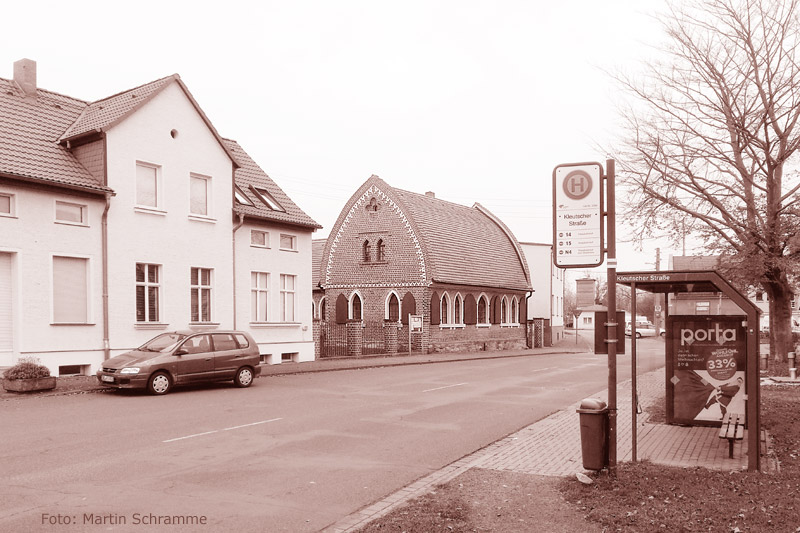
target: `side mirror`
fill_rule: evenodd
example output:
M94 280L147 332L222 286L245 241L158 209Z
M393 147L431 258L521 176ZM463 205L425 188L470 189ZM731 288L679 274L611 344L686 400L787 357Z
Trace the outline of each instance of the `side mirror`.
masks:
M179 349L172 355L176 356L180 356L185 355L189 353L186 349L180 348L182 349Z

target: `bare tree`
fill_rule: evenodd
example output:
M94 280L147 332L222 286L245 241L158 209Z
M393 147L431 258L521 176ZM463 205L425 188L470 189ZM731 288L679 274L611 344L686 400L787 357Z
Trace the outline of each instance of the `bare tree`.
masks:
M799 175L792 167L800 142L800 65L798 61L798 0L706 0L671 6L663 21L669 42L665 58L649 64L645 76L616 75L623 87L637 98L622 114L627 128L623 146L615 152L622 184L630 187L625 208L627 217L648 235L667 233L677 244L687 231L702 241L706 253L722 256L727 274L742 288L763 288L770 300L771 352L781 361L791 346L791 302L800 260Z

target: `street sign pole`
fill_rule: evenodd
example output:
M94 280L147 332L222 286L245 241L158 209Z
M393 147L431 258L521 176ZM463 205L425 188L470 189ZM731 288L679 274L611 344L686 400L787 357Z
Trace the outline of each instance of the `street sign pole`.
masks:
M617 381L616 362L617 346L616 299L616 271L615 210L615 160L609 158L606 162L607 205L606 210L607 238L607 249L608 323L607 337L608 341L608 398L609 420L609 474L616 477L617 448Z

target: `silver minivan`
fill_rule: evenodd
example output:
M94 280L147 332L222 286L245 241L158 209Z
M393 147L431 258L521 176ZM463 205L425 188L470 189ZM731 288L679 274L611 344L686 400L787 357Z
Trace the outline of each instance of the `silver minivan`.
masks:
M122 354L105 361L96 375L101 385L119 389L147 389L151 394L162 395L170 391L173 385L204 382L232 380L237 387L249 387L261 371L259 350L257 345L250 335L241 331L216 331L210 332L176 331L161 334L134 350Z

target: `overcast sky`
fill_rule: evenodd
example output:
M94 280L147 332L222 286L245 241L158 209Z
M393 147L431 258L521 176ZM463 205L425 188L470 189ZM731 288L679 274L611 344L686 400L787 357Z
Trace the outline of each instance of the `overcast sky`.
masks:
M619 90L605 70L636 71L665 40L656 16L666 6L663 0L448 1L230 1L215 3L150 1L106 2L14 2L4 4L0 40L0 77L13 78L13 62L24 57L37 61L39 87L91 102L177 72L222 136L237 140L302 209L323 226L313 237L326 237L348 198L374 173L393 186L468 205L479 202L505 221L520 241L552 242L552 170L560 163L607 160L602 148L614 143ZM619 242L619 270L651 269L656 246L662 247L662 270L671 251L663 243L649 242L644 253L634 253L626 243Z

